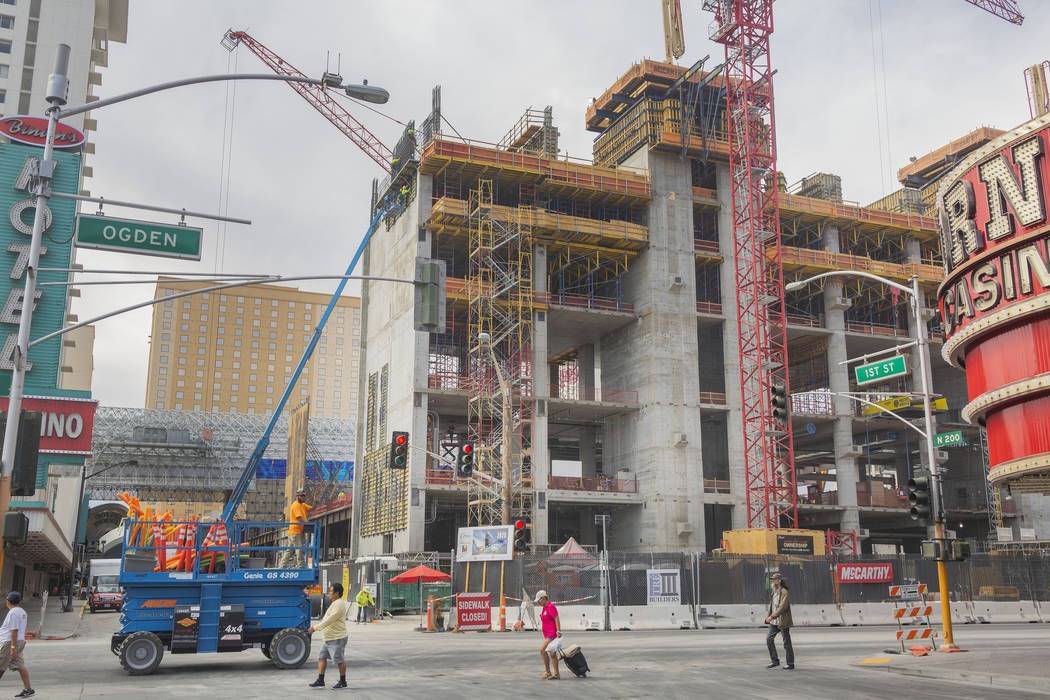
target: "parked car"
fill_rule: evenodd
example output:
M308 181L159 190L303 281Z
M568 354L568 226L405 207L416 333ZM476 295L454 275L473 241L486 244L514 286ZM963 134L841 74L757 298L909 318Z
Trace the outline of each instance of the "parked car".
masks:
M100 584L95 586L92 590L89 600L89 605L91 613L95 613L97 610L111 608L118 611L121 609L123 602L123 595L119 585L114 584Z

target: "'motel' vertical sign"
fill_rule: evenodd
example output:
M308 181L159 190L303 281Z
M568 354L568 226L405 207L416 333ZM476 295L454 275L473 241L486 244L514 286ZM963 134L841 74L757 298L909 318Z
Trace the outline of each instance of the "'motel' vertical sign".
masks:
M43 152L41 148L12 143L0 143L0 254L4 254L0 286L0 388L6 394L10 385L14 353L24 294L36 198L29 192L31 175ZM75 217L75 204L73 200L50 198L45 216L39 268L66 269L70 267ZM31 341L62 328L67 306L67 288L63 286L40 286L41 282L65 282L70 278L67 272L44 272L38 273L36 297L31 329ZM25 394L49 394L57 387L60 369L61 336L30 349ZM77 194L81 164L81 154L55 151L53 157L57 164L51 191Z

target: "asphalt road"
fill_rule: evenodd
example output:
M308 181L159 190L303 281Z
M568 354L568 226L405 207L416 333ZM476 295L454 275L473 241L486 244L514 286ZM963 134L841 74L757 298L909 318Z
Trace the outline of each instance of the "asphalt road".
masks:
M582 645L593 673L586 679L575 679L563 668L557 687L539 679L543 671L537 633L423 634L410 630L415 619L351 627L349 694L362 698L548 698L553 695L586 698L808 698L980 698L1004 697L1003 689L879 672L857 665L862 658L880 656L894 636L891 628L799 628L794 631L797 671L767 670L763 629L731 630L570 633L566 640ZM108 638L117 625L117 613L87 615L78 639L29 642L25 657L38 698L133 698L143 700L166 698L276 698L326 696L333 691L306 688L315 676L316 643L310 660L301 670L278 671L256 650L220 655L166 655L156 675L129 677L109 650ZM958 631L959 640L976 649L995 649L998 654L1025 653L1050 658L1050 625L967 626ZM20 691L17 673L8 672L0 682L0 697ZM1010 689L1011 698L1047 697ZM330 669L327 680L333 684L338 676Z

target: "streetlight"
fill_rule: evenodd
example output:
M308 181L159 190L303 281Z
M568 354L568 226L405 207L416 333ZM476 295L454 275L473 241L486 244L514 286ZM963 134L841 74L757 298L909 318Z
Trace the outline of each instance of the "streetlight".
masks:
M944 647L948 649L957 648L953 641L947 570L943 552L945 543L944 518L942 507L939 468L936 461L931 404L932 385L929 364L927 359L928 337L926 325L920 311L921 292L919 286L918 276L912 276L910 287L870 273L859 271L831 271L785 285L785 291L795 291L819 279L838 276L845 277L861 277L871 279L903 292L910 297L916 331L916 345L918 350L923 403L925 432L919 431L926 440L931 486L931 508L934 521L934 538L941 543L942 554L937 561L944 642Z
M492 346L490 333L480 332L477 339L487 350L496 372L502 398L502 445L501 454L503 489L503 501L501 509L501 519L503 525L509 525L511 521L510 511L512 496L511 451L512 447L510 427L512 423L511 391L498 362Z
M109 98L66 109L68 86L67 76L70 48L67 44L59 44L56 51L55 67L48 80L44 98L50 106L45 110L48 121L44 149L32 187L36 197L31 241L16 344L12 352L13 367L9 398L8 412L12 419L7 421L0 461L0 518L9 510L11 483L27 366L32 314L34 305L45 209L50 196L55 164L53 160L55 133L58 121L62 118L76 115L157 92L179 87L210 82L242 80L271 80L302 83L344 89L349 96L377 104L385 103L390 96L386 90L366 84L343 86L339 76L328 74L319 79L296 76L261 74L223 74L180 79L143 88ZM3 553L0 549L0 576L3 568Z
M82 505L84 498L85 484L87 480L111 469L124 466L137 467L139 463L135 460L128 460L123 462L112 464L90 474L86 474L86 463L82 465L78 500L74 524L73 545L73 555L66 601L62 608L66 613L72 609L74 578L78 565L79 553L78 543L80 538L80 524ZM86 540L86 526L84 536Z

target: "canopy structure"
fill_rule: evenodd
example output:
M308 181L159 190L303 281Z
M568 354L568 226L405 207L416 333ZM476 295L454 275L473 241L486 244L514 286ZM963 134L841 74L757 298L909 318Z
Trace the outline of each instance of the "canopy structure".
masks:
M424 565L418 565L390 579L389 583L399 584L417 582L419 588L419 592L421 623L421 628L423 625L422 620L423 610L422 587L422 582L430 582L450 580L451 576L440 571L435 570Z

